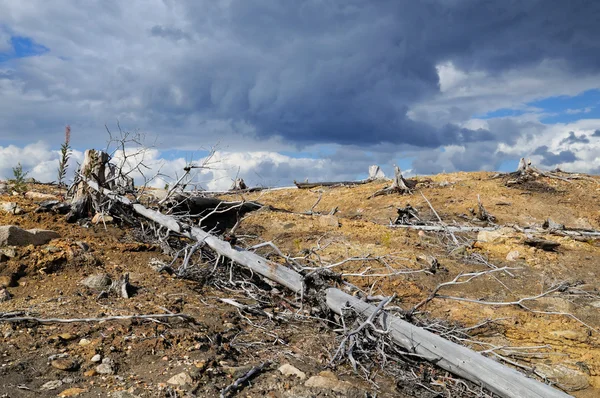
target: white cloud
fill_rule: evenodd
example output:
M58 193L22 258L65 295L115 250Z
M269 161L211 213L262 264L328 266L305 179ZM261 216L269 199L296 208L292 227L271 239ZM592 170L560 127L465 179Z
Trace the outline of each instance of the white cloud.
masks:
M0 146L0 179L8 179L13 178L13 173L12 169L20 163L24 171L29 172L28 176L43 182L57 181L57 172L60 155L59 150L51 150L47 144L39 140L38 142L22 147L11 145L4 147ZM76 166L76 163L81 161L83 157L82 153L78 151L74 151L71 156L69 164L69 169L71 174Z

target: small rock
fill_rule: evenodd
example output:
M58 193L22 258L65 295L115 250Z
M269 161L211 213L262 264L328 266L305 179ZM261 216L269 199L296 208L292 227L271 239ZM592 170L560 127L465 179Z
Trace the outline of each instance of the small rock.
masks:
M70 397L77 396L85 392L87 392L87 390L82 388L70 388L61 392L58 396L61 397Z
M167 382L168 384L178 386L190 385L194 382L190 375L185 372L182 372L170 378Z
M60 380L53 380L55 381L50 381L44 384L40 387L40 390L54 390L62 386L63 382Z
M33 191L30 191L25 193L25 197L30 199L37 200L56 200L57 198L55 195L42 193Z
M113 363L112 359L108 358L104 358L101 364L97 366L96 366L95 370L100 374L110 374L114 373L113 364Z
M101 362L102 358L103 357L99 354L95 354L91 359L91 363L92 362L96 363Z
M65 371L69 371L76 370L79 366L79 364L75 361L71 359L63 358L59 359L56 359L51 362L51 366L57 369Z
M6 248L0 249L0 253L1 253L9 258L13 258L16 257L17 253L15 248L13 247L10 247Z
M313 376L306 381L304 385L307 387L329 389L336 392L345 393L353 387L350 383L343 381L338 380L336 376L332 372L324 371L317 376Z
M12 297L12 296L8 291L8 290L4 288L0 288L0 302L4 302L9 301Z
M23 210L14 202L1 202L0 205L0 209L9 214L18 215L23 213Z
M338 217L331 215L325 215L319 217L319 222L320 226L325 227L333 227L338 228L340 225Z
M92 223L96 224L100 223L104 223L108 224L113 222L114 220L112 216L104 214L98 213L96 213L92 219Z
M110 287L112 283L112 281L108 274L104 273L94 274L87 277L79 283L83 285L92 289L98 290L102 290L106 289Z
M295 367L289 364L285 364L281 366L280 366L278 370L285 376L295 376L300 379L302 380L306 379L306 374Z
M515 250L514 250L510 252L509 252L506 257L506 260L511 261L515 261L519 259L520 258L520 254L519 251Z
M543 364L536 365L536 370L549 379L558 383L559 386L566 391L570 392L577 391L587 388L589 385L588 377L583 373L560 364L549 365Z
M480 242L486 242L503 243L507 239L511 238L516 237L516 231L512 228L508 227L504 227L499 229L491 231L481 231L478 233L477 240Z
M6 226L0 226L0 246L26 246L31 244L35 246L44 245L53 239L60 238L59 234L53 231L37 229L25 230L19 227L12 225L8 225Z
M80 340L79 343L80 346L86 346L90 344L91 342L91 341L85 338L84 338Z
M8 193L9 189L8 191L8 187L5 182L4 184L3 182L1 183L0 184L0 194L3 194Z

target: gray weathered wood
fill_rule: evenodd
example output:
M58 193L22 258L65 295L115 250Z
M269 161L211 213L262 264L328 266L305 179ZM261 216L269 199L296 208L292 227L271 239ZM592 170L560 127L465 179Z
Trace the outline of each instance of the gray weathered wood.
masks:
M385 314L385 320L391 337L400 345L411 352L418 354L427 360L454 374L481 385L502 397L509 398L563 398L571 396L563 392L538 381L527 377L521 373L484 356L466 347L454 343L430 332L411 324L396 317ZM340 315L342 309L347 303L358 312L367 317L375 311L376 307L334 288L328 288L326 296L327 306Z

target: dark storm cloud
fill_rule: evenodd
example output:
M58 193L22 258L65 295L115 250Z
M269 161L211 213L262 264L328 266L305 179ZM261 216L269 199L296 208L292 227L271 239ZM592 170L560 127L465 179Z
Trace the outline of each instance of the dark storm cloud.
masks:
M560 142L561 145L565 144L569 144L584 143L586 144L590 142L590 141L586 136L585 134L578 136L572 131L570 132L569 132L568 136L562 140Z
M182 30L178 28L169 27L165 27L160 25L154 25L150 30L151 37L152 36L160 37L176 41L184 39L190 39L190 35L186 33Z
M567 150L561 151L557 154L550 152L548 146L541 146L536 148L532 155L537 155L542 157L541 163L547 166L551 166L556 164L573 162L579 159L578 158L573 151Z
M594 137L600 137L600 130L597 129L597 131L596 129L592 135Z
M600 70L600 1L528 0L477 1L473 0L402 0L376 1L351 0L177 1L88 1L81 8L40 1L29 7L13 1L7 8L20 10L0 14L0 23L51 48L47 55L20 61L10 72L15 84L5 88L0 103L0 135L31 140L48 137L50 127L58 140L63 125L71 120L99 132L103 124L118 119L129 128L161 133L166 147L216 142L222 135L218 130L204 128L207 124L232 126L229 137L234 134L266 138L281 137L283 143L302 146L318 143L332 143L371 149L384 145L403 151L405 147L426 149L453 145L464 146L464 152L433 153L414 168L433 172L435 168L487 168L497 164L497 143L513 145L526 134L534 138L538 127L490 119L489 130L472 130L451 124L439 127L406 116L412 106L435 98L440 91L437 66L450 61L464 72L477 71L491 75L537 65L547 61L561 61L561 69L576 76ZM95 24L86 25L82 22L89 13L95 15ZM468 119L467 115L449 105L452 112Z
M278 135L291 142L306 143L373 144L383 142L429 147L491 139L490 134L449 126L439 129L410 119L405 115L411 104L434 95L438 90L437 64L449 60L464 68L498 72L538 63L547 59L563 60L571 68L584 70L600 66L600 35L596 25L600 2L528 1L397 1L377 2L349 1L274 1L252 2L233 0L228 6L198 1L185 3L187 21L198 37L213 39L216 49L200 50L184 63L176 65L171 77L178 79L192 105L187 111L225 118L239 118L253 124L261 136ZM497 138L514 144L518 132Z

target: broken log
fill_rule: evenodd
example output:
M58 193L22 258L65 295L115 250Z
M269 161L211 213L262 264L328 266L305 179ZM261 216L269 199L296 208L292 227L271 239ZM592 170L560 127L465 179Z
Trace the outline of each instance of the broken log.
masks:
M411 353L415 353L423 358L452 373L486 388L501 397L520 398L524 397L533 398L566 398L570 395L538 381L482 355L464 346L459 345L396 317L383 313L384 324L393 340ZM342 308L351 307L358 313L367 318L376 311L376 307L334 288L328 288L326 296L327 306L338 314L342 314Z
M326 182L316 182L312 183L306 182L298 182L294 180L294 183L298 189L310 189L319 187L330 186L352 186L364 184L368 183L373 181L366 179L368 180L350 181Z
M352 186L370 183L371 182L382 179L385 179L385 175L378 165L371 165L369 168L369 175L367 179L355 181L348 181L326 182L317 182L311 183L307 181L305 182L297 182L295 179L294 181L295 186L300 189L310 189L318 187L327 186Z

